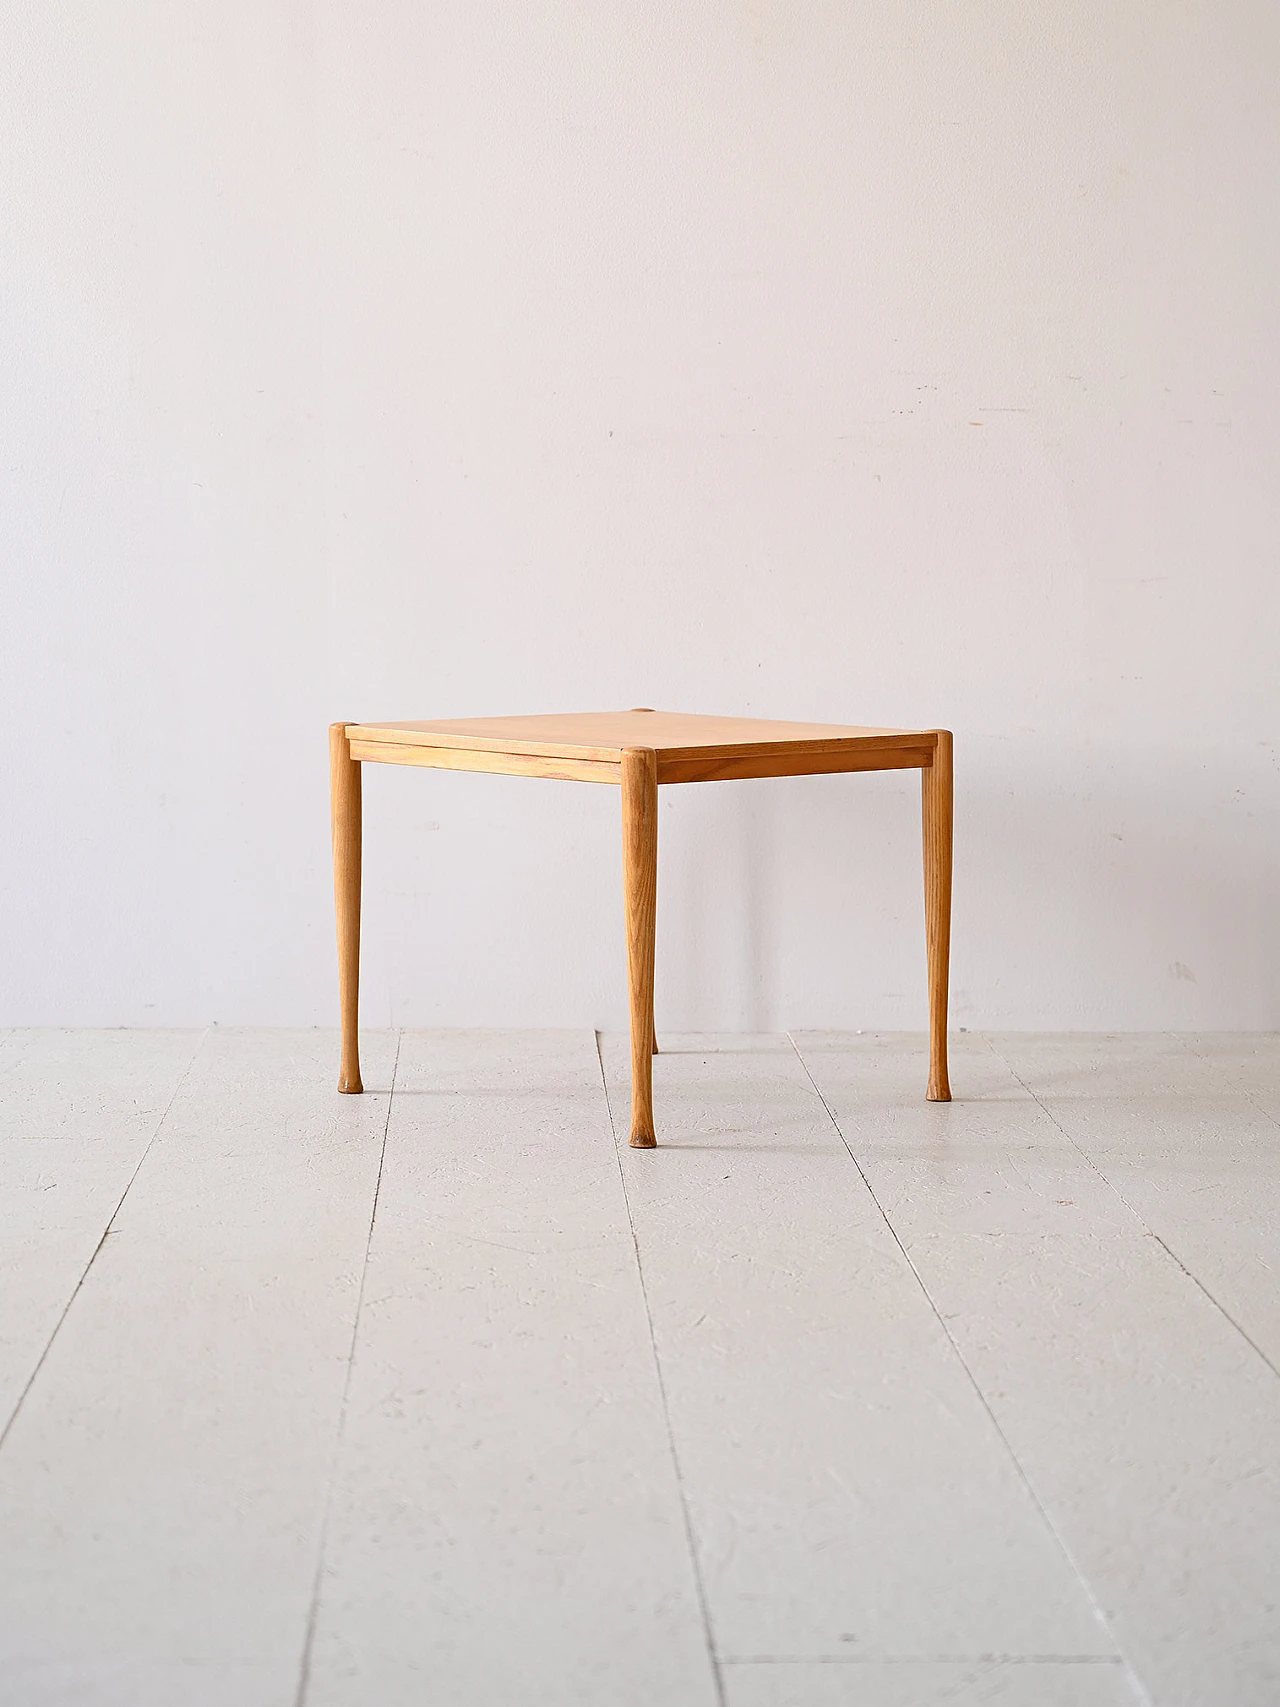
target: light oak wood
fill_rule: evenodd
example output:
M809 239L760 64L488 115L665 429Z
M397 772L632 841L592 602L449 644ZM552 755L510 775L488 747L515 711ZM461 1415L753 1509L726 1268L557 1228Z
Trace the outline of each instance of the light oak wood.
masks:
M658 1052L653 1012L654 942L656 915L656 792L659 785L764 777L918 768L922 775L925 902L930 1024L929 1100L950 1101L947 1065L947 1013L951 899L952 739L948 731L807 723L664 712L639 707L624 711L431 721L336 724L331 731L334 859L343 1039L340 1090L361 1089L356 1040L360 901L360 766L368 762L615 784L621 786L633 1078L632 1145L653 1146L652 1059Z
M820 746L763 752L724 753L713 751L695 757L658 755L659 784L669 784L911 768L920 768L932 762L933 742L928 743L834 747Z
M640 710L422 722L398 722L352 725L348 734L357 744L386 743L399 747L421 747L619 764L624 748L647 747L658 753L660 780L665 766L676 761L710 762L730 758L798 757L804 754L932 746L932 732Z
M932 764L922 770L922 810L927 964L930 1041L930 1060L926 1096L929 1101L951 1101L948 1070L947 1039L952 882L953 792L952 737L949 731L938 731Z
M456 749L353 738L350 743L352 755L359 760L462 771L477 771L545 778L618 784L620 780L620 764L595 760L469 749Z
M339 1092L362 1093L358 1045L358 1014L362 841L362 809L361 764L352 758L345 724L335 722L329 730L332 841L341 1028Z
M659 785L795 775L824 774L921 767L932 763L933 735L927 741L917 738L910 743L821 746L770 751L722 752L712 748L702 755L658 755ZM620 782L620 764L606 760L542 755L467 748L461 749L352 737L351 755L363 761L613 784Z
M637 748L623 751L621 766L623 865L631 1050L631 1146L641 1148L656 1146L652 1101L652 1061L655 1050L653 1010L655 954L657 859L657 756L653 749Z

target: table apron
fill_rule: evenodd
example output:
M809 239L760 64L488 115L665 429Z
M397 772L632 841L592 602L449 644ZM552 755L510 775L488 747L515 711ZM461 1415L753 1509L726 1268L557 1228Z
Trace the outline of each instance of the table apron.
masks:
M930 744L887 748L854 748L821 752L796 751L773 754L706 755L689 758L666 758L658 753L658 780L660 784L854 772L929 767L933 762L934 745Z
M933 744L895 747L855 748L808 752L750 753L667 757L658 752L658 783L669 784L797 775L831 774L927 767L933 763ZM351 759L359 761L603 783L620 784L620 764L608 761L351 739L349 745Z
M348 743L352 760L464 771L471 771L614 784L620 784L620 763L552 757L481 750L353 740Z

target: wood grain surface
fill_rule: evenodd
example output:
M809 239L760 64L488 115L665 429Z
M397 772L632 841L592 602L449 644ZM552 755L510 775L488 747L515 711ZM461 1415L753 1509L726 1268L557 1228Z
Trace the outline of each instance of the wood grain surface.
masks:
M361 764L352 758L344 723L334 723L329 730L332 847L338 960L341 1040L339 1092L362 1093L358 1046L358 996L359 974L362 839Z
M656 1143L652 1104L652 1060L655 1052L653 1009L656 915L657 849L657 758L653 749L627 749L622 756L622 822L624 890L631 1048L631 1146L651 1149Z

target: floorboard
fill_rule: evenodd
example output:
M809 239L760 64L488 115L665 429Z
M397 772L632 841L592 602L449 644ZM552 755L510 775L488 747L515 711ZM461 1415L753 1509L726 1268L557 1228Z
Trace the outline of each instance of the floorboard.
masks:
M1149 1229L1194 1276L1278 1372L1280 1362L1280 1038L1157 1038L996 1038L992 1043L1067 1137L1073 1140Z
M718 1655L730 1662L765 1656L802 1658L1113 1654L1115 1650L816 1093L787 1038L688 1039L664 1035L654 1070L661 1146L653 1153L623 1150L628 1189L680 1467L687 1492ZM625 1131L626 1043L613 1037L603 1050L620 1131Z
M715 1707L716 1695L594 1037L584 1033L404 1035L305 1697L308 1707L417 1707L417 1703L609 1703L613 1707Z
M200 1043L199 1032L62 1031L11 1031L0 1038L0 1439L4 1434L28 1385Z
M845 1663L787 1662L726 1667L726 1707L980 1707L1134 1707L1138 1700L1126 1671L1118 1660L1068 1661L1053 1658L1026 1660L991 1657L976 1660Z
M1232 1124L1246 1149L1271 1143L1245 1099L1226 1096L1210 1071L1170 1040L960 1039L953 1064L954 1104L925 1106L917 1098L923 1066L918 1039L800 1036L803 1057L1051 1521L1093 1592L1121 1651L1154 1700L1175 1707L1221 1701L1256 1707L1280 1700L1275 1584L1280 1580L1280 1380L1108 1178L1113 1161L1132 1156L1152 1167L1195 1150L1211 1168L1218 1144L1230 1155ZM1062 1103L1077 1098L1077 1114L1063 1122Z
M343 1099L333 1093L335 1041L330 1034L209 1033L77 1295L0 1455L0 1667L9 1700L24 1707L288 1707L295 1697L387 1109L395 1039L374 1034L366 1040L366 1081L382 1093Z

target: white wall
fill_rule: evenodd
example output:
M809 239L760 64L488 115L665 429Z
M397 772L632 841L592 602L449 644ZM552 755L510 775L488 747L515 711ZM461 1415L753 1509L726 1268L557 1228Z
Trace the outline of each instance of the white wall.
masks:
M7 15L0 106L7 231L2 444L3 943L3 1023L330 1023L333 1012L325 747L327 721L634 705L955 728L958 790L955 1022L977 1027L1280 1026L1280 759L1277 755L1280 11L1271 0L740 0L482 0L49 2ZM662 805L658 1021L671 1026L923 1025L917 782L893 775L668 790ZM622 1024L624 1012L616 795L605 788L366 767L366 1017L371 1023Z

